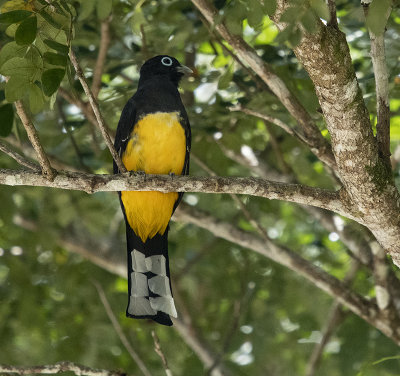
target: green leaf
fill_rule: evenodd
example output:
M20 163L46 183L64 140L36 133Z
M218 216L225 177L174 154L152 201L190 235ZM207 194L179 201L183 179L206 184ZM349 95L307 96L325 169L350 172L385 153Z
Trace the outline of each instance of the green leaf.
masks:
M48 46L53 49L63 54L67 55L69 51L69 47L68 46L54 41L49 39L45 39L43 42Z
M221 76L219 79L218 84L218 89L221 90L227 89L232 81L233 74L232 70L232 66L230 66Z
M112 0L97 0L96 9L97 13L97 17L101 20L105 19L111 12L112 8Z
M18 45L15 41L8 43L1 48L0 53L0 67L8 60L14 57L22 57L26 54L27 46L22 46Z
M380 35L384 32L387 21L387 14L391 6L392 2L391 0L375 0L370 4L366 21L368 27L370 31L376 35Z
M38 67L34 65L26 59L18 57L14 57L6 61L0 68L0 73L5 76L11 76L16 75L23 76L28 78L32 78L38 70Z
M58 12L60 14L64 16L68 15L67 14L61 5L56 2L53 2L52 4Z
M79 18L78 16L79 21L81 21L85 19L91 15L93 13L95 5L95 0L82 0L80 1Z
M330 16L329 10L326 3L324 0L310 0L310 5L313 10L318 17L323 19L329 22Z
M42 91L38 86L34 84L30 84L28 88L29 102L31 111L35 114L41 111L44 107L45 103L45 99Z
M141 8L136 8L134 12L130 22L131 22L132 31L139 34L140 32L140 27L141 25L146 23L146 20Z
M264 9L267 14L271 16L275 13L276 9L276 0L264 0Z
M26 19L20 24L16 31L15 36L16 43L20 45L26 45L30 44L35 40L37 31L37 20L36 16L34 16Z
M299 7L293 6L288 8L287 8L283 14L282 15L280 19L281 22L292 24L296 23L301 14L300 15L300 11Z
M25 19L34 13L24 10L14 10L4 13L0 14L0 24L8 24L17 23Z
M65 66L66 66L67 60L67 59L66 55L62 54L55 53L51 52L46 52L43 57L45 61L46 62L52 65Z
M62 25L54 19L56 18L52 16L47 13L45 9L42 9L39 13L41 17L43 17L46 21L48 23L52 26L57 29L62 29Z
M293 49L295 47L300 43L300 42L302 38L302 31L297 28L296 28L289 34L288 41Z
M261 25L263 20L264 14L264 12L259 0L249 0L248 2L248 6L247 19L250 26L255 29Z
M65 10L72 16L73 15L71 10L68 4L65 0L60 0L60 4L63 8Z
M302 26L303 25L307 32L311 33L315 33L317 30L317 20L314 12L310 10L307 10L301 19Z
M43 87L43 92L44 92L46 96L50 96L57 91L63 78L65 74L65 69L50 69L43 72L41 79Z
M14 117L14 112L12 104L6 104L0 107L0 120L1 118L0 127L0 136L2 137L6 137L11 133Z
M9 102L13 102L20 99L24 96L26 92L27 86L29 84L29 80L27 77L16 75L12 76L11 76L6 84L5 88L5 92L6 100Z

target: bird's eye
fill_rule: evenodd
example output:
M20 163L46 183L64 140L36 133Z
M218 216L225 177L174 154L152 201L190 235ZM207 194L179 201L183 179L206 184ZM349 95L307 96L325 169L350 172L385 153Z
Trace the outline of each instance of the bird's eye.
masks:
M161 63L165 66L171 66L172 64L173 63L171 58L167 57L163 57L161 60Z

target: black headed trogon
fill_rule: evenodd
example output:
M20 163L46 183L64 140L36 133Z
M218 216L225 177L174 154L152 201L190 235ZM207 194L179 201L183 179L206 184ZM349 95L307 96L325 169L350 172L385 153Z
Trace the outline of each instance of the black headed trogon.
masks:
M149 174L189 174L189 155L191 144L191 134L189 120L178 91L178 83L185 73L191 73L190 69L182 65L173 57L162 55L151 58L140 69L140 77L137 90L124 107L118 125L115 141L115 147L128 171L139 171ZM168 225L171 217L182 197L183 193L173 193L125 191L119 193L120 201L126 224L129 298L126 315L135 318L147 318L168 326L173 325L170 316L177 317L171 288L168 253ZM114 174L119 172L114 161Z

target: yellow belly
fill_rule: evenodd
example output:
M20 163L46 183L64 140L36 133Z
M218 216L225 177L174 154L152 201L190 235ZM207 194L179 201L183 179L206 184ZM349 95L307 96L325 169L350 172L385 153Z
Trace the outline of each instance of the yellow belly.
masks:
M178 113L160 113L148 114L138 122L131 134L125 151L122 156L122 160L127 170L142 171L148 174L166 174L173 173L180 176L183 169L186 151L186 141L184 129L179 122ZM122 191L121 196L127 219L129 224L136 234L144 241L148 238L153 238L157 233L164 234L172 214L173 207L178 197L178 193Z

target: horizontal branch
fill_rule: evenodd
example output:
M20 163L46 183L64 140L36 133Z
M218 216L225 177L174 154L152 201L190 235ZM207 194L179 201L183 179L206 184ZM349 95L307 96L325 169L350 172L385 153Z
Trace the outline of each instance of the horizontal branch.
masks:
M318 266L311 263L296 253L284 247L271 242L267 242L244 231L228 223L220 221L213 217L202 212L196 210L186 205L181 205L172 218L176 221L193 224L209 231L218 237L254 251L284 266L298 274L304 277L317 287L330 295L363 319L380 330L397 344L400 344L400 334L394 331L391 327L390 323L384 316L380 315L377 305L349 289L344 282L331 275Z
M39 186L84 191L88 193L111 191L125 191L129 190L140 191L181 192L222 193L242 194L286 201L315 206L336 212L350 218L354 218L350 209L339 191L334 191L295 184L281 183L253 177L203 177L159 175L146 175L142 173L129 173L114 175L100 175L61 171L53 181L49 181L38 173L24 170L16 170L0 169L0 184L14 186Z
M21 375L42 374L56 374L62 372L72 372L76 375L99 376L121 376L126 374L122 372L105 370L95 369L80 365L70 362L60 362L53 365L29 366L24 367L16 366L0 365L0 374L17 374Z

